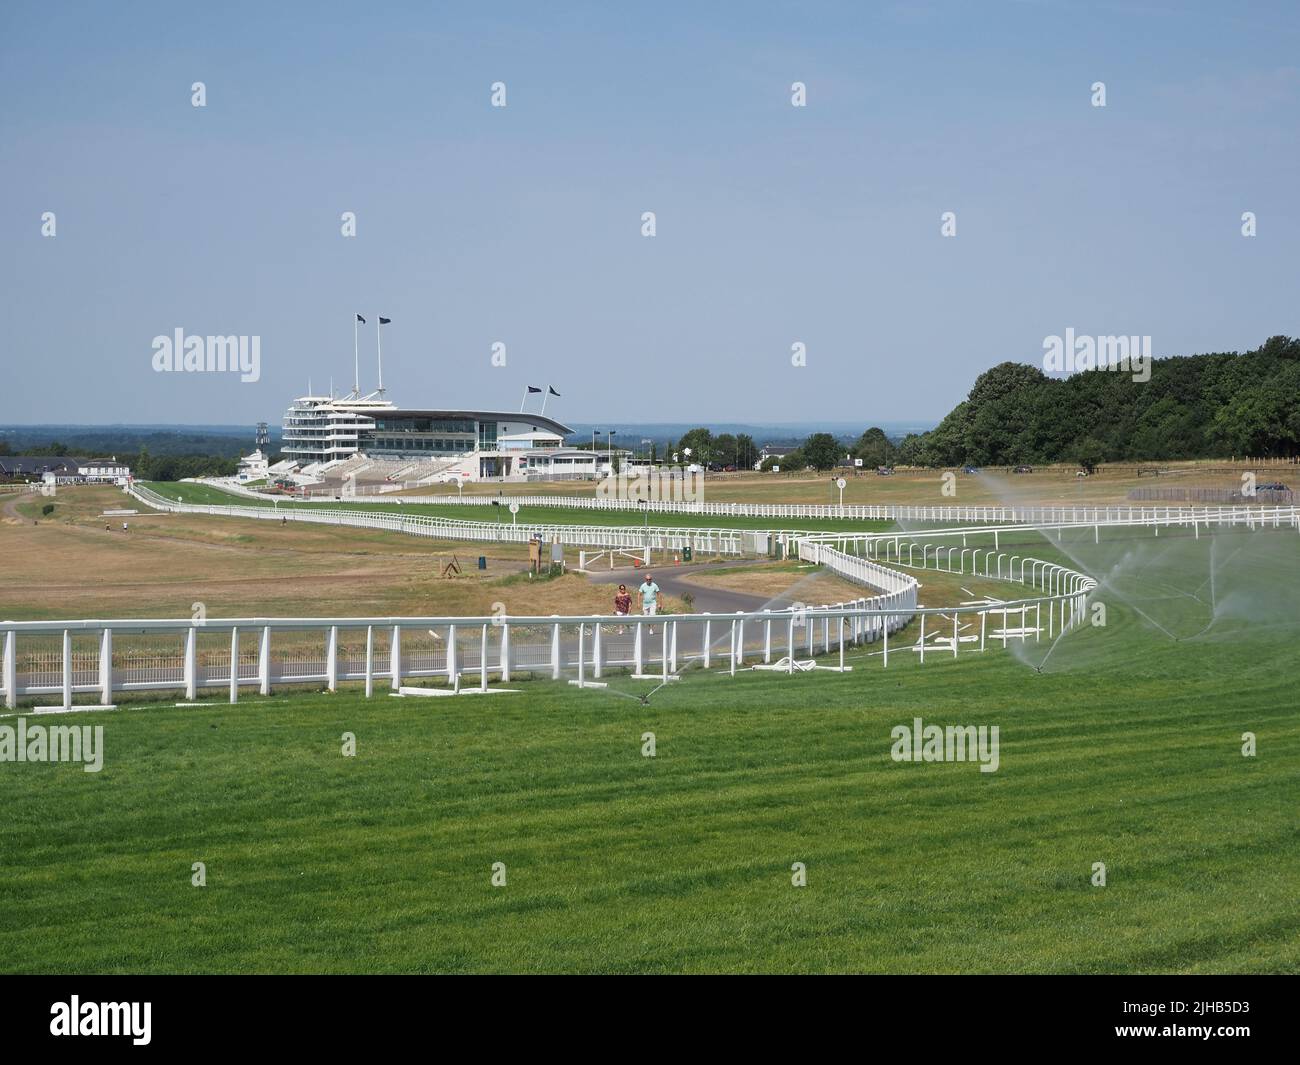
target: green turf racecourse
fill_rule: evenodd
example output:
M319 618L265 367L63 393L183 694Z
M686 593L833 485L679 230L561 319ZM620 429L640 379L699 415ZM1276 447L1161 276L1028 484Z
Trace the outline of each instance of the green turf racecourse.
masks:
M885 670L871 645L851 650L852 674L705 673L695 666L644 704L612 693L645 692L651 685L620 676L608 692L524 680L522 696L423 700L296 692L187 709L136 702L117 712L60 717L104 726L104 767L96 774L75 765L0 764L0 968L12 972L481 971L1300 972L1300 718L1297 693L1300 536L1269 532L1117 532L1096 545L1082 528L1034 549L1093 574L1101 583L1090 601L1106 605L1105 626L1082 625L1058 641L916 661L901 638ZM891 729L919 717L926 723L1000 727L999 765L893 762ZM191 886L193 862L206 862L206 887ZM806 864L807 887L792 886L792 863ZM356 757L340 755L343 733L356 734ZM643 757L643 732L655 733L656 757ZM1244 732L1256 735L1257 755L1242 756ZM1096 862L1106 863L1106 886L1091 883ZM491 883L496 862L505 863L505 886Z
M748 517L680 512L655 512L647 515L650 526L713 528L819 530L850 527L855 532L879 531L893 526L888 522L854 519ZM414 514L484 523L512 524L506 505L496 508L482 504L442 504L381 502L382 497L368 497L359 500L309 502L281 499L278 506L291 512L297 509L352 509L356 511ZM626 510L602 510L591 508L552 506L522 506L518 516L519 525L570 525L635 527L646 521L646 516ZM209 485L181 482L139 482L161 497L190 505L247 506L272 508L276 504L272 498L260 499L234 494Z

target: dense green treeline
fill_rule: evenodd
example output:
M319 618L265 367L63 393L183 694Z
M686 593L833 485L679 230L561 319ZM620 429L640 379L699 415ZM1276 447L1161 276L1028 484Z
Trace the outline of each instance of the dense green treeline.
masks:
M1102 462L1238 457L1292 456L1300 453L1300 340L1276 335L1254 352L1206 354L1153 360L1149 381L1135 381L1131 372L1084 371L1067 378L1050 378L1035 366L1005 361L980 375L968 396L933 431L907 436L897 447L896 462L907 465L940 466L1072 462L1090 465Z

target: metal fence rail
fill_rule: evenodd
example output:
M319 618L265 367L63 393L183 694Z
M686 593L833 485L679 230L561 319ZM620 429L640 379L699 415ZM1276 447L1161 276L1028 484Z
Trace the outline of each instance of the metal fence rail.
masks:
M690 547L693 551L723 555L740 555L747 551L765 553L767 540L762 538L799 535L796 531L692 527L634 526L591 526L531 523L507 524L394 512L322 507L310 504L287 504L283 507L191 504L169 500L147 488L133 484L127 491L138 501L154 509L174 513L188 513L289 522L299 522L378 529L431 538L489 543L525 543L539 534L545 542L573 546L642 550L647 549L677 551Z
M1157 521L1163 523L1181 523L1195 517L1201 521L1245 523L1273 519L1280 511L1282 523L1291 524L1300 512L1295 506L1260 506L1243 504L1226 507L1145 507L1126 505L1086 506L1073 505L1025 506L975 505L971 506L875 504L800 504L662 501L641 502L634 499L513 494L498 496L441 494L403 497L405 502L444 505L490 506L493 502L514 501L522 507L555 507L607 511L693 514L723 517L845 519L887 521L929 521L949 523L1091 524L1098 521Z
M13 710L21 696L59 696L52 709L73 709L75 695L93 694L107 707L119 692L174 689L193 701L203 689L223 689L234 703L242 687L269 694L272 685L311 684L334 690L345 681L361 682L368 698L378 685L396 690L409 678L442 678L458 688L467 679L485 690L491 679L507 682L523 673L598 679L605 670L627 668L634 676L669 677L691 664L734 672L751 659L769 666L777 654L784 670L794 672L797 657L840 653L840 669L848 648L881 642L880 663L887 668L891 636L919 619L920 631L916 649L925 660L927 619L932 633L954 633L942 646L956 655L965 621L978 621L980 650L984 649L987 616L1002 617L1004 629L991 634L997 640L1038 638L1039 627L1007 629L1008 616L1038 616L1044 602L1056 606L1069 625L1082 615L1080 592L959 608L919 608L916 579L904 575L899 590L835 605L744 613L625 618L595 615L553 617L287 618L107 620L2 622L4 705ZM142 633L175 639L177 652L157 655L148 663L126 662L114 653L115 637ZM276 653L277 634L314 637L319 650ZM23 647L29 640L54 637L62 646L57 653L42 652L35 667ZM440 651L405 650L406 642L430 633L442 643ZM73 639L90 637L96 644L93 652L73 651ZM254 636L256 651L240 650L241 636ZM213 644L201 655L197 647L200 635ZM875 566L863 559L848 559L845 565Z

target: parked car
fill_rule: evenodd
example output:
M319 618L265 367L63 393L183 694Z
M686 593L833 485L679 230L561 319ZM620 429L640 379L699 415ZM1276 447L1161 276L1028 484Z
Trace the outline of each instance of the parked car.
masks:
M1026 465L1019 465L1014 468L1013 472L1017 474L1028 474L1033 472L1033 467Z
M876 471L877 475L884 476L891 476L895 473L892 467L882 466L877 466Z
M980 471L978 467L972 465L964 466L963 473L968 474L976 474Z

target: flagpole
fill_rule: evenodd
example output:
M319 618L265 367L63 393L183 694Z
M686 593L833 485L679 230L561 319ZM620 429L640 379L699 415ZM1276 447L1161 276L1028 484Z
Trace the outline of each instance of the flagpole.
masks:
M528 387L526 384L521 402L519 414L523 414L524 410L528 393Z
M357 314L354 311L354 395L359 397L359 350L358 327L359 323Z
M549 396L552 387L548 384L545 392L543 393L544 397L541 410L541 414L544 415L546 406Z
M382 381L382 348L381 341L382 325L377 314L376 334L377 338L378 364L378 393L381 397L384 392Z

